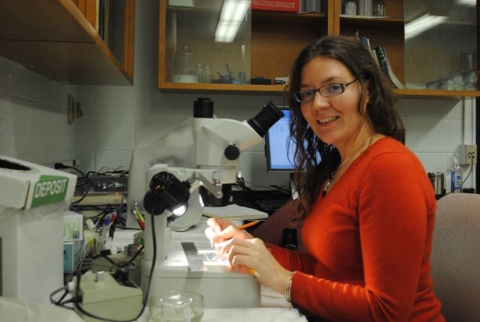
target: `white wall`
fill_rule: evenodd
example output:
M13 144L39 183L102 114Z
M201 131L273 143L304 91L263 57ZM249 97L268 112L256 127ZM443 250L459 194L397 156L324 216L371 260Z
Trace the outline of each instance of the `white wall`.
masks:
M10 121L13 126L13 139L10 131L7 140L14 141L16 149L16 155L10 151L5 152L5 146L0 146L0 154L3 153L38 164L52 165L57 161L74 159L76 154L76 125L67 125L67 115L66 110L68 93L75 94L75 87L48 80L44 77L30 71L18 64L7 60L0 56L0 73L3 79L8 83L0 94L0 98L5 106L11 110L11 114L7 109L6 116L11 119L1 121L0 127Z
M135 65L134 86L126 87L104 86L68 86L53 82L26 70L17 64L0 59L0 70L12 73L12 91L14 135L19 158L43 164L77 157L82 158L82 170L98 170L103 167L128 169L134 146L143 146L154 141L170 131L177 125L192 115L194 99L207 96L215 103L215 113L218 117L242 120L253 116L270 100L279 105L284 105L280 96L202 94L162 93L157 89L158 53L158 1L137 0L136 14ZM474 101L434 100L422 100L402 99L399 106L406 125L406 145L418 155L428 172L438 171L445 172L450 165L453 154L461 143L475 144ZM287 184L288 174L267 174L263 146L258 146L242 154L239 168L247 181L257 185ZM68 92L83 104L84 116L71 125L67 125L65 108ZM472 187L474 182L472 173L465 187Z

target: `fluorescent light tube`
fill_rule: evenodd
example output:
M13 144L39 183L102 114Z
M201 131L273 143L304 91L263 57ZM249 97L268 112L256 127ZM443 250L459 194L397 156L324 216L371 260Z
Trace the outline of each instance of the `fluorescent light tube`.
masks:
M476 6L476 0L456 0L455 3L455 4L463 6L467 6L472 7Z
M438 16L426 14L410 22L405 25L405 40L411 39L424 32L429 29L433 28L443 23L443 22L449 18L445 16Z
M233 42L234 39L239 29L247 11L250 7L251 1L249 0L225 0L215 34L215 42Z

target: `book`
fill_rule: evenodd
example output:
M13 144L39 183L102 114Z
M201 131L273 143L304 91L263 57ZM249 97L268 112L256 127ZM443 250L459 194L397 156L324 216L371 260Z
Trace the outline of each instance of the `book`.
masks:
M381 69L390 80L395 87L400 89L405 88L403 84L398 78L393 71L388 60L387 54L385 49L383 46L379 46L374 48L379 65Z
M368 37L362 36L359 38L362 43L365 47L366 49L370 51L371 49L371 47L370 42ZM357 37L358 39L358 35L357 33Z
M370 52L373 59L376 63L379 67L380 65L380 64L377 57L376 51L373 49L371 49Z

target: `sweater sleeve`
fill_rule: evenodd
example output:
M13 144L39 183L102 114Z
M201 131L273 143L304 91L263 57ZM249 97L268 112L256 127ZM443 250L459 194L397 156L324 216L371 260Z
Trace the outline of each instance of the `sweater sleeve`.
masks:
M312 275L304 271L293 276L291 292L291 297L294 303L316 315L328 320L339 321L408 321L411 316L419 285L419 279L423 269L429 270L428 259L430 245L427 230L427 214L432 213L432 190L428 183L424 169L415 157L407 153L386 153L372 159L361 174L356 174L344 180L357 180L348 187L354 187L355 192L344 192L335 195L333 202L352 203L358 218L358 230L362 263L359 264L359 270L363 270L363 279L335 281ZM356 199L356 201L347 200L342 198Z
M315 259L309 253L286 249L276 245L270 245L272 254L279 263L286 269L292 271L298 271L307 272L310 274L314 274L315 270Z

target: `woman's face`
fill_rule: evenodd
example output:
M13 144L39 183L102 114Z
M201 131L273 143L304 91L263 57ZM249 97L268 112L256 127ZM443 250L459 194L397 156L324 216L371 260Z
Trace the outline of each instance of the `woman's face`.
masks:
M362 89L360 83L350 72L343 63L331 58L319 56L313 59L303 67L301 78L300 91L313 90L326 85L338 83L346 84L352 83L346 87L344 92L336 96L324 97L317 90L312 100L300 103L302 114L310 126L313 131L323 142L335 145L339 150L355 142L355 138L363 131L368 129L365 118L359 113L357 109L361 94ZM321 90L325 92L339 88L329 86ZM368 94L365 102L369 101Z

